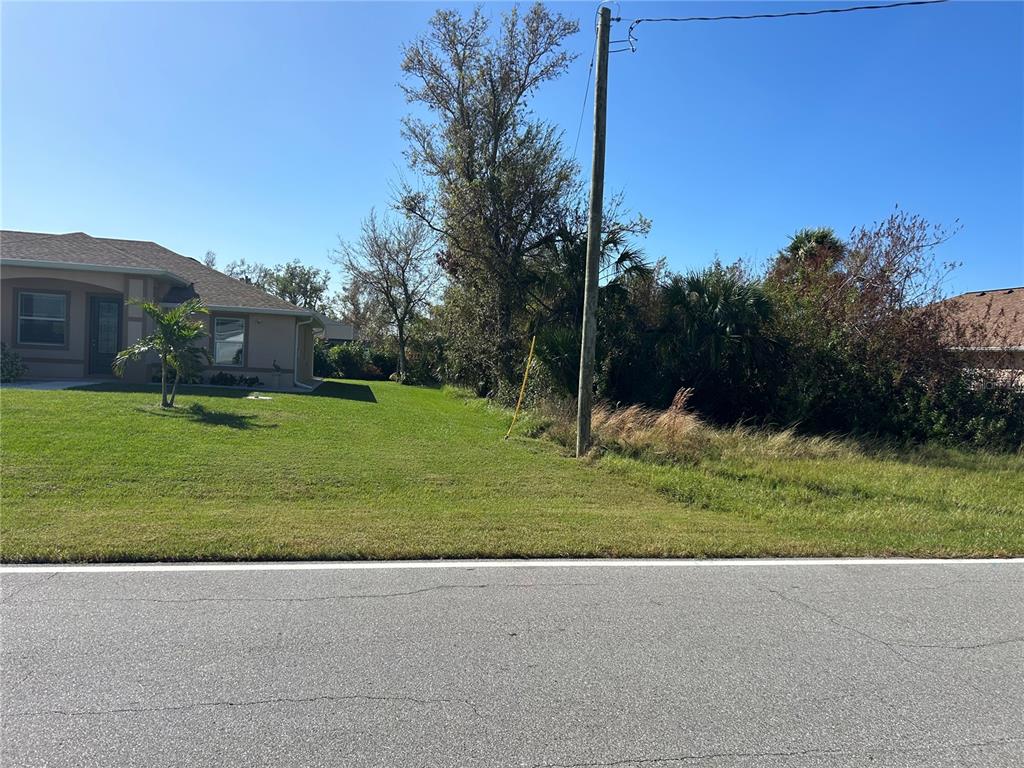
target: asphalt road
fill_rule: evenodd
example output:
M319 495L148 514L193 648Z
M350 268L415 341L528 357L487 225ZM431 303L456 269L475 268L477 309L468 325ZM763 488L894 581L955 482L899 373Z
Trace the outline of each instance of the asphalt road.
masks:
M996 564L685 565L652 567L473 567L335 570L70 572L0 574L2 766L791 766L1024 766L1024 562Z

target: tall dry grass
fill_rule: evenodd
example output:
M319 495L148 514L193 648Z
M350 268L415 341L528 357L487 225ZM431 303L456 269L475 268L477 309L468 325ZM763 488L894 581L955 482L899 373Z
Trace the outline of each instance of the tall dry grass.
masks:
M635 405L617 408L607 403L598 404L593 411L592 428L596 447L660 461L698 463L703 460L726 458L770 459L808 459L845 458L862 454L854 443L834 437L803 436L790 429L773 431L740 425L724 428L709 425L686 407L691 390L681 389L668 409L660 410ZM548 430L552 437L561 442L572 433L572 423L563 423Z

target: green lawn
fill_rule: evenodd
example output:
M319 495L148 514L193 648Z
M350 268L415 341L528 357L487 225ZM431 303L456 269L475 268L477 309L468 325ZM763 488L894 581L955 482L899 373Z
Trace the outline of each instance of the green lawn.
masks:
M502 441L508 414L437 390L383 383L329 382L314 395L272 395L270 400L246 400L244 391L186 390L175 413L161 412L155 391L112 386L75 391L4 390L0 400L2 441L2 507L0 511L0 556L7 562L218 559L391 558L558 556L1024 555L1024 458L948 452L919 461L873 458L708 460L694 467L661 466L610 455L591 462L576 462L550 441L520 437Z

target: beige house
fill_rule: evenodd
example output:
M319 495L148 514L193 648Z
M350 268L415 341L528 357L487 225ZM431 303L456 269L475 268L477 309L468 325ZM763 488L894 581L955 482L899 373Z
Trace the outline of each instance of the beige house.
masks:
M966 329L967 343L959 340L953 342L968 366L993 372L1009 383L1024 387L1024 286L969 292L946 300L953 310L953 316L961 327Z
M213 366L203 374L206 380L219 371L259 378L267 387L307 389L313 387L313 334L323 328L319 316L152 242L91 237L83 233L49 234L0 230L0 336L5 344L20 355L28 370L25 378L44 379L111 378L111 365L117 352L152 330L150 320L130 300L144 300L170 306L196 296L204 302L211 314L201 317L207 326L207 343ZM140 362L127 370L125 380L146 383L159 371L157 362Z

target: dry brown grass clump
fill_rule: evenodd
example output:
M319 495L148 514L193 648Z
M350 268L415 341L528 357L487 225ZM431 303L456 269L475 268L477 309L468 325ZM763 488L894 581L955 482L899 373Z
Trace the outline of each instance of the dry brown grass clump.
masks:
M860 453L853 444L833 437L801 436L791 429L772 431L739 425L729 428L718 428L707 424L686 407L691 390L681 388L668 409L658 410L636 405L616 408L606 403L599 404L594 410L592 426L596 445L636 456L644 456L658 460L696 463L705 459L721 458L780 459L849 457Z

